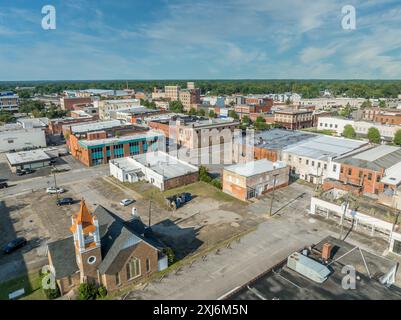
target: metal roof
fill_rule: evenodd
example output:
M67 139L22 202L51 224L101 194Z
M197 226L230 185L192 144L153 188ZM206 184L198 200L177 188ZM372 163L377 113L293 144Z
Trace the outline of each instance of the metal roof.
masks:
M157 151L155 152L150 152L126 158L113 160L112 161L113 164L117 164L121 169L121 165L127 171L133 171L141 169L141 165L146 167L158 174L163 176L166 179L170 179L192 173L198 172L198 168L195 166L183 161L176 158L164 152Z
M350 165L357 167L364 168L376 171L379 171L383 169L388 169L401 162L401 148L388 146L378 146L366 151L353 155L337 159L337 162Z
M344 155L361 147L367 144L365 142L342 138L333 137L324 135L319 135L307 140L307 141L298 143L290 146L284 149L284 151L296 155L318 160L326 160Z
M255 137L253 143L255 147L259 148L275 150L280 150L288 146L316 137L316 134L306 132L286 130L280 129L274 129L272 130L268 130L255 134ZM246 143L245 138L242 143Z

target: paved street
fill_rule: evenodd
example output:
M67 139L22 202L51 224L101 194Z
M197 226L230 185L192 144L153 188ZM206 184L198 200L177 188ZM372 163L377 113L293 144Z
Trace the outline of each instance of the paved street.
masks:
M106 165L87 168L82 168L76 169L66 172L56 174L57 185L61 187L67 186L70 184L74 184L80 181L87 180L91 178L97 177L101 177L109 174L109 167L110 166ZM9 188L0 190L0 197L11 196L26 192L30 192L46 188L50 186L54 186L54 175L49 175L44 177L37 177L29 179L13 182Z
M130 293L125 299L217 299L234 289L246 283L284 259L293 252L302 248L319 242L328 235L338 236L337 229L329 224L310 217L308 211L311 189L302 185L294 184L288 188L280 190L276 193L278 201L273 207L273 212L280 210L274 217L259 225L257 230L241 238L240 242L234 241L231 245L231 249L224 248L218 253L210 253L205 262L200 258L191 266L184 266L177 275L174 271L160 281L151 282L144 290L138 290ZM348 241L371 251L375 240L351 236ZM266 214L269 202L266 198L258 203L250 206L251 210L254 214ZM279 199L290 194L293 198L289 205L283 208L282 204L288 202ZM378 253L381 254L381 246L377 245ZM300 198L297 194L304 194L303 190L307 194Z

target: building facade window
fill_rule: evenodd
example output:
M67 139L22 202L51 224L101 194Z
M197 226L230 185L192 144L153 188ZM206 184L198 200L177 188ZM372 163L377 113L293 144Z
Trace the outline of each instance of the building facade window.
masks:
M133 257L126 266L127 275L127 279L130 280L140 276L141 272L140 271L140 261L138 258L134 257Z
M371 181L372 179L372 175L370 172L368 175L368 180Z
M146 271L147 273L150 272L150 259L148 258L146 258Z
M116 286L119 286L121 283L120 274L118 271L115 275L115 282Z

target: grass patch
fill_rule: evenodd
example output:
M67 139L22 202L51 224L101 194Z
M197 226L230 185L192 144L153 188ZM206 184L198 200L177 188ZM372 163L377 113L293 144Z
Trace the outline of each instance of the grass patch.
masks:
M34 272L5 282L0 284L0 300L9 300L8 295L13 292L20 289L25 288L25 295L18 299L27 300L46 300L46 297L41 287L41 281L40 277L39 272Z
M247 204L225 193L219 189L207 183L199 181L188 185L173 189L162 192L157 188L150 184L143 181L138 182L134 183L122 183L117 180L112 179L114 182L124 186L135 191L136 192L141 194L143 198L151 200L157 202L161 207L168 208L164 198L185 192L191 193L193 196L197 196L203 198L211 198L218 201L231 203L236 204L242 206Z

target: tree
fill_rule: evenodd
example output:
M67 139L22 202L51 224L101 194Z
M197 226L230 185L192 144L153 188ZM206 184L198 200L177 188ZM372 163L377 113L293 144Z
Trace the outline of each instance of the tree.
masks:
M352 112L352 108L350 104L348 102L344 109L342 109L340 113L341 115L342 116L348 118L351 116Z
M349 138L352 139L356 137L356 133L352 125L349 124L345 126L343 131L343 135L345 138Z
M369 142L379 144L381 142L381 138L380 133L378 129L374 127L370 127L372 128L369 128L368 132L367 136L368 135Z
M87 283L81 283L78 289L78 300L94 300L98 298L103 298L107 295L107 291L105 287L101 285L102 286L98 286Z
M0 112L0 122L7 123L9 123L13 121L14 119L14 117L12 113L8 112Z
M362 103L360 108L363 109L367 108L371 108L372 106L372 102L371 104L370 100L367 100Z
M195 108L191 108L188 113L190 115L196 115L197 113L196 109Z
M239 120L239 117L237 113L236 114L235 110L231 110L228 112L228 116L232 118L237 120L238 118Z
M179 101L171 101L169 104L169 110L174 111L172 112L182 113L184 110L184 108L181 102Z
M258 130L264 130L268 128L268 126L266 122L265 118L261 117L263 116L258 116L255 122L255 128Z
M210 119L211 118L216 118L216 115L214 111L212 110L210 110L208 115Z
M206 114L205 109L200 109L197 113L198 116L204 117Z
M394 137L394 141L393 139L394 144L399 145L401 146L401 129L399 130L397 130Z
M387 105L385 100L380 100L379 103L379 107L382 108L386 108Z

